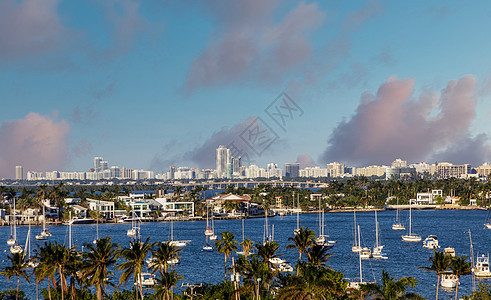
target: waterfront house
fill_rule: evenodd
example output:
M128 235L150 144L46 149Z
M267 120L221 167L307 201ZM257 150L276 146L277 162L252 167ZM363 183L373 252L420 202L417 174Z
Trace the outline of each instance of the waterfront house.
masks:
M99 200L87 198L86 200L89 204L90 211L91 210L98 211L107 219L113 219L114 217L114 202L110 201Z

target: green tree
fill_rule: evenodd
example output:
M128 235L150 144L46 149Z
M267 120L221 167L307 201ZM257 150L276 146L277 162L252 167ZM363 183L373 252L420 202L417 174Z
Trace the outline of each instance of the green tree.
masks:
M144 297L143 292L143 288L141 284L139 279L141 278L142 270L148 252L152 249L153 245L150 241L150 238L147 238L144 242L138 239L130 243L130 248L123 248L118 251L118 256L126 260L117 266L118 269L123 271L123 272L120 278L118 288L124 281L124 286L132 275L134 283L137 283L141 298L143 300Z
M374 283L368 283L360 288L367 291L370 299L390 300L407 299L423 299L425 298L415 293L405 293L408 287L414 288L417 282L417 280L413 277L405 277L398 279L394 277L390 277L388 273L384 270L382 270L382 280L380 284Z
M119 245L111 242L111 237L105 237L97 240L95 245L87 243L85 245L88 251L84 253L84 260L82 268L82 277L88 286L95 286L98 300L101 300L105 294L106 285L110 282L106 279L114 273L108 269L116 263L116 256Z
M157 278L156 295L159 299L164 299L169 300L171 299L170 294L172 293L171 291L173 287L177 286L178 281L183 278L182 276L178 274L175 270L172 270L168 272L166 271L162 273L160 278L158 280Z
M453 258L451 262L450 267L451 268L454 275L458 278L458 282L456 288L455 294L455 298L453 299L458 299L458 293L460 277L464 275L468 275L472 273L471 264L471 262L468 262L466 256L458 256L454 258Z
M148 267L154 274L158 269L162 278L163 278L165 272L167 272L169 267L169 261L182 257L178 254L183 250L178 247L171 244L171 241L166 241L168 242L159 243L157 248L154 250L152 250L152 260Z
M20 279L21 277L25 279L29 282L29 276L26 271L28 267L28 261L27 254L23 252L19 253L15 253L7 256L9 261L10 261L11 265L4 268L0 273L10 281L10 277L17 276L16 298L18 300Z
M48 298L51 300L51 283L53 283L53 286L56 290L56 283L55 279L56 269L55 265L53 262L53 254L55 250L56 245L49 242L40 247L38 244L38 249L35 250L36 253L35 258L39 262L38 266L34 270L34 272L36 283L39 283L47 279L48 284L48 288L47 290L48 294Z
M227 258L229 258L232 252L237 250L237 241L234 240L235 236L235 235L227 231L228 232L222 232L221 235L221 239L216 241L215 242L215 246L219 254L224 254L224 276L226 277L227 262Z
M330 260L329 259L333 254L327 252L331 249L330 248L320 245L314 245L313 247L309 248L307 253L309 258L308 263L313 266L317 268L327 268L326 262Z
M307 253L310 260L310 255L307 250L314 245L314 241L315 235L314 231L309 229L302 226L299 230L293 237L288 237L288 241L294 242L286 246L287 249L298 249L299 254L298 263L299 265L301 261L302 253ZM297 276L299 271L297 267Z
M255 243L251 240L246 238L238 245L242 246L242 251L245 258L247 258L249 255L252 248L254 244Z
M431 262L431 266L429 267L419 267L422 269L435 272L435 273L437 277L436 294L436 300L438 300L439 292L439 288L441 276L443 272L449 269L452 260L451 256L447 255L442 251L439 251L435 250L433 256L429 258L429 262Z

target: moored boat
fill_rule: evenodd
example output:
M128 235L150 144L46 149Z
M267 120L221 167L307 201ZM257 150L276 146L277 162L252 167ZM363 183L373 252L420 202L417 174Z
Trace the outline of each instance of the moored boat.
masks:
M428 249L436 249L440 248L438 240L436 235L429 235L423 242L423 246L421 247Z
M450 271L445 271L441 276L441 286L445 288L454 288L459 284L459 280L457 276Z

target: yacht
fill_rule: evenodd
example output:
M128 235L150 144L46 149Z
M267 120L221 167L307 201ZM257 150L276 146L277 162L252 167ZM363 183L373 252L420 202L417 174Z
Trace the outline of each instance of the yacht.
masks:
M423 246L421 247L428 249L438 249L440 248L438 240L436 235L429 235L423 242Z
M363 247L360 252L360 258L363 259L367 259L371 258L372 254L370 248L366 247Z
M491 277L491 273L489 265L489 253L486 257L483 253L482 255L477 257L476 260L475 267L474 265L473 272L474 276L479 277Z
M450 255L448 256L454 257L456 256L455 251L456 250L452 247L446 247L448 248L444 248L444 251L445 255Z
M189 241L178 240L174 240L173 231L173 222L171 218L171 236L169 244L172 246L181 247L185 247Z
M407 235L402 235L401 237L403 241L410 242L418 242L422 240L421 236L416 234L412 233L412 221L411 206L410 204L409 215L409 234Z
M203 246L202 251L205 252L213 252L213 250L214 250L212 246L208 245L204 245L206 246Z
M141 274L135 281L134 285L137 286L141 285L143 287L153 287L157 282L156 277L154 274L148 273L141 273Z
M459 284L459 280L457 276L450 271L445 271L441 276L441 286L445 288L454 288Z

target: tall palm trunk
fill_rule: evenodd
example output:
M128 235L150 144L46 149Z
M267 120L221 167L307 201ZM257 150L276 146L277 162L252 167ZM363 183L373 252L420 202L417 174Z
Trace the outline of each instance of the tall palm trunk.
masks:
M439 288L441 275L439 273L437 276L437 280L436 295L436 300L438 300L439 292Z
M16 300L18 299L18 295L20 282L20 278L21 277L17 276L17 281L16 296Z
M458 296L458 292L460 281L459 283L460 277L457 277L457 283L456 287L455 298L453 299L458 299L457 296Z
M51 287L50 280L48 277L48 294L49 300L53 300L51 298Z

